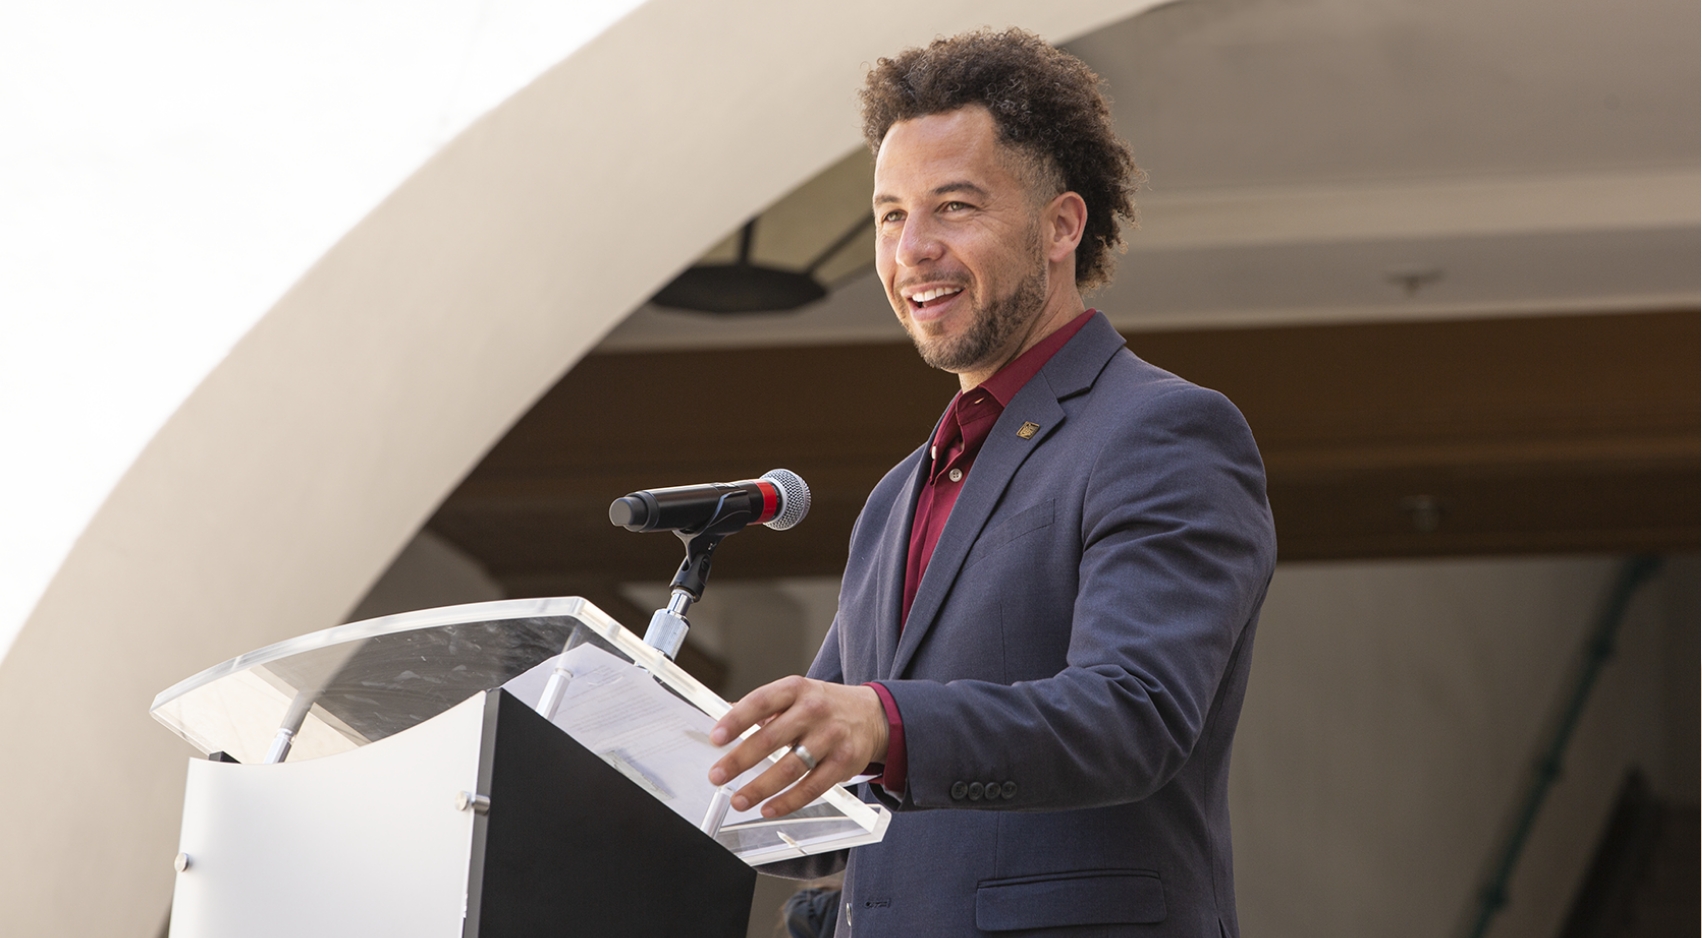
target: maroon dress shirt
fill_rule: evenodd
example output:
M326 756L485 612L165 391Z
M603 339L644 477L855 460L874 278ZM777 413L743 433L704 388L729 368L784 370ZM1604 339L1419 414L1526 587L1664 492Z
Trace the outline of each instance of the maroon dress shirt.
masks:
M978 453L1005 408L1014 397L1096 312L1090 308L1002 367L983 384L954 396L930 444L927 478L919 494L909 541L900 621L902 629L942 531ZM870 682L883 706L890 730L885 765L870 765L870 771L880 771L879 783L889 792L901 796L907 779L907 760L902 718L890 693L878 682Z

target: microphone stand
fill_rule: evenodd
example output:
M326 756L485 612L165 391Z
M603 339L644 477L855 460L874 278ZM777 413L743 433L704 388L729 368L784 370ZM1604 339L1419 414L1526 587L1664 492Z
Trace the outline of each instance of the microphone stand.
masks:
M751 515L740 509L723 518L718 515L707 525L695 532L675 531L685 545L687 554L672 582L670 599L666 607L654 613L644 637L645 643L662 651L671 660L676 657L690 626L685 616L691 604L702 597L715 549L726 536L746 526ZM535 710L546 718L552 720L574 675L559 659L547 681ZM563 648L562 657L586 640L582 628L576 625Z
M669 603L663 608L654 612L644 637L645 643L662 651L671 660L676 657L690 627L685 614L693 602L701 599L716 548L725 537L745 527L751 519L750 513L743 510L731 511L726 518L720 515L726 504L724 500L709 524L694 532L675 531L685 546L686 554L672 582ZM717 788L700 826L702 831L712 837L717 836L730 807L732 785L728 784Z
M696 530L675 532L685 546L686 555L670 585L671 592L668 604L653 614L644 637L646 643L660 650L672 660L676 657L690 626L686 613L691 604L701 600L715 551L724 538L743 528L752 520L749 512L741 509L724 514L718 510L710 523Z

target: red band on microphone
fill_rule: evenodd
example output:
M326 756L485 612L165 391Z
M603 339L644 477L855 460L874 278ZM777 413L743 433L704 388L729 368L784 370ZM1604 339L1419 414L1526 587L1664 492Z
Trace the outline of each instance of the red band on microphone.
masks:
M780 498L778 488L775 484L766 480L757 480L756 483L763 496L763 507L761 515L756 523L765 524L773 519L778 515L780 508Z

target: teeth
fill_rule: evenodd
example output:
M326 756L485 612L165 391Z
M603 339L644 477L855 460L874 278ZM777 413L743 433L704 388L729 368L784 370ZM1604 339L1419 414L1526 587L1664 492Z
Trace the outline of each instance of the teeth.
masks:
M912 295L909 299L919 304L931 301L940 297L961 292L961 288L937 288Z

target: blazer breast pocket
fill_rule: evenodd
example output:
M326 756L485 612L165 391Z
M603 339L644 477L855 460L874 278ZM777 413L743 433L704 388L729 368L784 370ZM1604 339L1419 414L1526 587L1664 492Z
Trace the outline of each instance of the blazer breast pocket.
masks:
M989 932L1013 932L1073 926L1148 924L1164 921L1167 912L1162 881L1155 871L1111 869L1051 874L981 881L976 891L976 927Z
M971 553L964 563L966 567L973 565L1021 538L1051 526L1055 519L1056 499L1053 498L1022 510L1008 518L994 521L977 539Z

